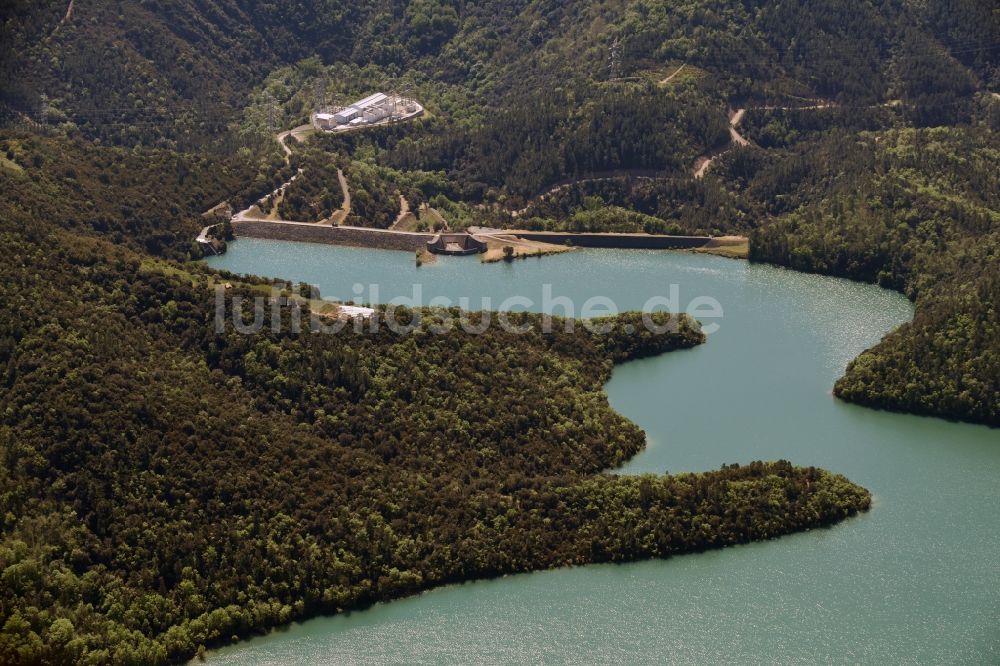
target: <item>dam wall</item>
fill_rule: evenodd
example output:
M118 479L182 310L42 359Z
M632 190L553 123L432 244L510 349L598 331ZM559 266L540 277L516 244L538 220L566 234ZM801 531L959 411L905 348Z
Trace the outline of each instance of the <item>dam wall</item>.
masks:
M328 226L316 224L266 221L242 220L233 222L233 229L237 237L245 237L352 246L414 252L419 249L425 248L427 243L434 238L434 234L399 232L353 227Z
M438 238L438 234L394 231L356 227L332 226L309 223L254 220L233 220L233 229L236 236L363 247L413 252L427 247ZM565 246L593 248L640 249L687 249L704 247L714 240L710 236L682 236L634 234L555 232L511 230L500 233L526 240Z
M707 236L681 236L634 234L557 232L512 231L505 232L525 240L561 245L571 245L577 247L631 249L685 249L703 247L713 239Z

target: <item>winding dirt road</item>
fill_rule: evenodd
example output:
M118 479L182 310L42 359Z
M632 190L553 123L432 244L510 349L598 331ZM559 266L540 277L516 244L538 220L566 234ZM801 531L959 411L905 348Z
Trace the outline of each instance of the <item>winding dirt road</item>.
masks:
M291 135L291 130L290 130L277 135L277 140L283 150L285 154L286 163L288 162L292 154L292 150L288 146L285 141L287 137Z
M267 196L260 199L255 204L233 216L233 221L258 220L287 223L292 221L278 219L277 205L283 197L288 186L304 173L304 169L300 168L296 174L287 182L283 184L269 195L274 201L274 206L270 213L265 215L260 207L266 201ZM343 201L341 208L334 212L330 217L314 224L332 226L342 226L351 212L351 196L346 178L342 170L338 169L338 180L342 191ZM303 125L280 133L275 137L284 152L286 164L290 164L290 159L293 152L286 141L290 137L301 143L304 139L305 134L314 131L311 125Z
M660 85L664 85L668 83L672 80L683 71L686 66L686 63L679 66L674 72L662 80L660 81Z
M836 102L818 101L816 104L801 106L771 106L767 105L763 106L755 107L751 110L758 110L771 111L775 110L786 111L815 110L834 108L839 106Z
M750 141L741 135L736 128L742 120L746 113L746 109L742 108L731 112L729 116L729 126L730 141L728 145L721 149L707 153L697 158L693 171L693 175L695 179L702 179L715 159L728 152L735 147L744 147L750 145Z
M654 170L644 169L619 169L595 173L577 178L567 179L554 184L542 192L530 198L523 208L511 211L511 215L516 218L525 214L531 206L552 196L563 190L576 185L591 182L600 182L613 180L621 178L630 178L638 180L659 180L667 177Z
M416 218L411 211L410 205L405 196L400 195L400 211L390 229L397 230L402 228L404 224L411 221L411 218Z
M43 39L43 43L46 43L54 37L64 25L72 19L74 7L74 0L70 0L65 15L60 20L49 35Z
M397 223L405 216L410 213L410 205L404 195L400 195L400 212L397 218Z
M286 189L304 172L300 169L290 180L280 186L268 195L260 198L256 202L246 209L238 212L232 217L232 221L256 220L259 221L282 221L277 219L276 205L274 211L270 214L264 214L261 207L270 196L276 200L282 197Z
M341 208L335 212L326 220L321 221L320 224L331 226L342 226L347 219L351 212L352 207L351 196L349 189L347 180L342 170L338 168L338 179L342 192L343 202Z

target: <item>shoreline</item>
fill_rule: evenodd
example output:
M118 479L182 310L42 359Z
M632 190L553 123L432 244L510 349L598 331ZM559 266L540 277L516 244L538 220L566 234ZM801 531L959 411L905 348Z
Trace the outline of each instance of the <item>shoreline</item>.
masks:
M698 254L709 254L726 258L747 260L749 257L749 238L742 236L726 236L715 238L703 247L690 249L690 252Z
M504 261L503 247L513 247L512 259L557 254L580 248L685 250L743 259L747 256L749 239L739 236L720 237L656 235L636 233L607 233L541 232L518 230L484 229L471 227L470 234L486 243L489 249L481 256L484 263ZM231 221L236 238L245 237L401 251L417 254L428 264L432 261L425 252L427 243L435 238L438 234L423 232L413 232L350 226L336 226L313 223L236 218Z

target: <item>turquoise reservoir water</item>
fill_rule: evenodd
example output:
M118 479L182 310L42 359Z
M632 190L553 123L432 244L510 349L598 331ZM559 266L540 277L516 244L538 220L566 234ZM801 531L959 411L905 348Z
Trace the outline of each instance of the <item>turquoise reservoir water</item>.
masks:
M607 388L613 406L647 431L648 448L623 468L629 473L712 469L724 463L781 458L838 471L873 490L873 511L837 526L768 542L661 561L565 569L447 587L363 611L311 621L210 654L214 664L577 663L829 663L1000 664L1000 430L872 411L835 401L830 390L848 361L912 315L910 304L899 295L870 286L708 256L664 252L589 251L504 264L480 265L477 258L454 258L417 269L405 253L243 239L232 244L228 255L209 260L214 267L319 284L325 297L351 298L356 284L378 284L382 301L413 293L412 284L421 283L424 296L470 297L473 309L488 295L494 308L513 294L541 303L546 283L554 296L569 296L579 309L592 295L608 296L622 309L638 308L676 283L683 308L699 295L715 298L725 310L719 328L701 348L619 366Z

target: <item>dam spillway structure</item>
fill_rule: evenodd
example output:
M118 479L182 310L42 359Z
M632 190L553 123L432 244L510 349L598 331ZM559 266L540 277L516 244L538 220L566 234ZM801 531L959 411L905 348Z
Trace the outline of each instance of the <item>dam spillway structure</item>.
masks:
M433 254L442 255L463 256L483 253L487 251L487 244L467 233L449 233L447 234L439 234L427 243L427 250Z

